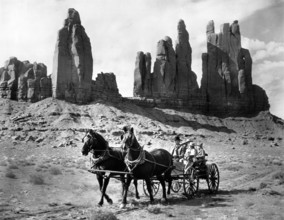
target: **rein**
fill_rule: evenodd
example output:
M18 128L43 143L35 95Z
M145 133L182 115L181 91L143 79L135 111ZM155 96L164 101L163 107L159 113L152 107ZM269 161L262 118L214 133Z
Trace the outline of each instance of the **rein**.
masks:
M153 161L146 159L146 156L145 151L139 144L139 149L129 148L129 149L134 151L138 151L140 152L138 158L134 160L130 161L128 158L129 151L127 154L124 161L129 171L132 172L138 165L142 164L146 161L150 163L154 164L154 168L152 169L152 173L153 173L156 167L156 165L161 166L167 168L164 172L169 171L167 170L172 169L172 166L167 166L163 164L157 163L154 157L151 153L149 153L151 156L153 160Z
M93 157L89 159L93 162L93 166L92 167L96 166L97 164L102 162L110 158L114 158L118 160L122 160L123 162L123 158L117 157L113 155L111 155L109 151L110 147L109 148L108 142L106 148L107 149L101 150L95 150L92 143L92 147L91 150L93 150ZM95 152L101 152L99 151L104 152L104 153L98 157L95 157ZM92 135L91 138L93 138Z

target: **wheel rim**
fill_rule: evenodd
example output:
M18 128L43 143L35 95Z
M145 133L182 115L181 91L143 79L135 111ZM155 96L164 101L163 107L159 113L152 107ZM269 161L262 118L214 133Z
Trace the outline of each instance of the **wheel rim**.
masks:
M208 187L210 192L214 193L218 191L219 183L219 172L218 168L216 164L211 164L209 168L208 177Z
M198 190L199 184L199 179L197 175L196 176L196 172L193 168L186 173L185 172L183 182L184 190L184 194L188 197L190 197L196 194Z
M159 190L160 184L158 181L155 181L151 180L151 185L153 197L157 194ZM149 193L147 187L146 181L144 179L143 181L143 190L145 195L149 197Z

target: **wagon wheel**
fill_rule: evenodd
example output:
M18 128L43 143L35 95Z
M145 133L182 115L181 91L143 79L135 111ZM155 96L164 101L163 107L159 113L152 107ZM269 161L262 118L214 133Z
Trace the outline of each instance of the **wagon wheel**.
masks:
M219 183L219 171L217 165L214 163L208 166L208 175L207 180L208 188L211 194L212 193L216 193L218 191Z
M159 182L155 180L151 180L151 185L153 197L158 193L160 185L160 182ZM146 181L144 179L143 181L143 190L145 195L149 197L149 193L147 187Z
M184 174L183 183L184 191L184 195L188 197L188 198L191 197L197 193L199 186L199 179L197 173L195 169L191 168Z
M179 190L181 189L181 184L179 180L172 180L171 189L172 191L176 193L180 191Z

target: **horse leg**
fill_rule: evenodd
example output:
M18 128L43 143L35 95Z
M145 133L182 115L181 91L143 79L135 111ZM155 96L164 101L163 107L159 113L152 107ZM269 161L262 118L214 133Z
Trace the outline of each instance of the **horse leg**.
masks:
M134 186L135 185L136 199L140 199L139 193L138 190L138 185L137 187L138 183L137 185L137 179L134 179L133 182Z
M103 204L103 195L102 191L103 181L103 176L102 175L98 175L97 173L96 177L97 175L97 180L99 184L99 188L101 193L101 199L99 203L97 204L100 206L104 205Z
M172 180L171 171L172 170L170 170L166 172L164 176L166 178L164 179L168 181L168 189L167 194L169 195L171 191Z
M132 179L130 175L127 175L127 178L126 183L124 189L123 197L121 206L119 207L121 208L125 208L127 203L127 195L128 189Z
M157 178L160 182L162 186L163 195L162 202L166 202L167 201L166 194L166 190L165 181L163 177L164 176L158 175L157 174Z
M110 177L110 174L106 175L105 175L102 188L101 191L101 199L99 203L97 204L100 206L104 205L103 204L103 198L105 197L110 205L111 204L113 203L111 199L109 197L105 192L106 192L106 189L108 185Z
M150 178L149 178L145 179L145 180L147 187L147 189L149 193L150 198L150 202L153 203L154 201L153 195L152 192L152 187Z
M124 195L125 185L125 177L122 173L120 176L120 178L122 186L122 197Z

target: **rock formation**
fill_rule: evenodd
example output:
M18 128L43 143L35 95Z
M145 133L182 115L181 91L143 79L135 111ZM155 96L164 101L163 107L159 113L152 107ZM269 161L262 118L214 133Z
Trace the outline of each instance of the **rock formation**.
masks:
M93 61L90 40L86 33L84 28L81 24L79 13L74 9L72 8L68 10L67 17L64 22L64 27L59 30L54 56L52 79L52 92L54 98L63 99L74 102L85 103L91 100L92 75L93 69Z
M184 21L180 20L178 23L178 37L174 51L171 38L166 37L158 42L157 49L157 56L154 65L153 73L149 74L147 67L147 60L144 52L138 52L137 55L134 76L134 97L141 97L152 98L152 102L149 99L144 102L137 99L137 103L146 106L158 106L162 107L167 106L176 107L194 111L198 110L204 113L217 114L229 114L234 115L252 113L269 109L269 105L267 96L264 90L252 83L252 60L249 50L241 47L241 35L238 21L234 21L231 25L228 23L222 24L220 33L215 33L214 21L210 21L206 27L207 43L207 53L202 53L202 76L200 90L197 83L196 74L191 70L192 54L192 50L189 41L189 36Z
M191 67L192 61L192 51L191 47L189 43L189 35L186 29L186 28L185 24L183 20L178 21L178 37L176 45L177 75L177 87L176 85L177 90L178 98L184 99L188 99L192 94L196 94L197 91L198 93L198 87L196 74L192 71Z
M207 33L207 53L202 53L202 73L201 88L202 94L206 97L207 105L209 111L233 111L243 113L249 113L269 109L268 99L264 91L260 88L252 84L252 60L249 51L241 47L240 28L237 21L235 21L230 25L227 23L221 25L221 30L219 34L215 33L214 21L210 21L207 26L206 35Z
M121 96L119 93L118 89L115 75L112 73L99 73L96 78L96 80L92 82L92 96L93 100L97 100L100 99L112 101L117 101L121 100L122 97Z
M143 52L138 52L137 55L134 74L134 96L137 97L160 98L166 99L175 98L186 100L198 93L198 85L196 79L196 74L191 69L191 57L192 51L189 42L189 36L183 20L178 21L178 38L174 51L172 40L168 35L157 43L157 54L154 66L153 73L150 73L151 65L151 56L148 52L145 56Z
M32 64L28 61L20 62L16 57L12 57L5 62L5 66L0 69L0 97L10 99L22 101L27 101L34 102L51 96L51 82L47 75L47 67L41 63L37 64L37 63ZM39 83L42 81L48 82L44 85Z

